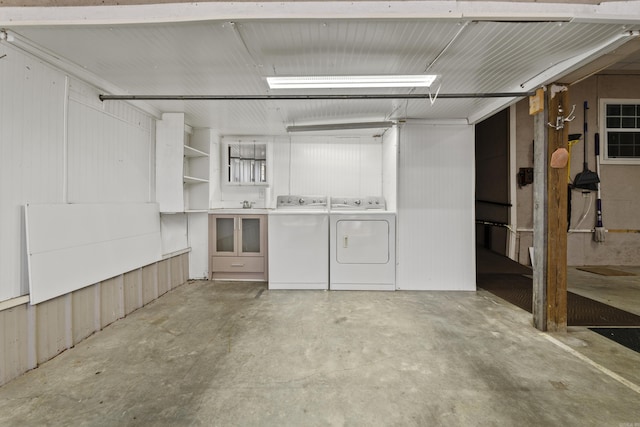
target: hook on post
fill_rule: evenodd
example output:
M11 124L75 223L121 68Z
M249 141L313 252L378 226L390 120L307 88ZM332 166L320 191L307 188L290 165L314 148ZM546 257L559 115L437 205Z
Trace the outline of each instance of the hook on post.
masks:
M575 112L576 106L574 103L570 112L567 117L564 117L564 112L561 105L558 106L558 113L555 124L548 122L548 126L556 130L560 130L564 128L564 123L573 121L575 118Z

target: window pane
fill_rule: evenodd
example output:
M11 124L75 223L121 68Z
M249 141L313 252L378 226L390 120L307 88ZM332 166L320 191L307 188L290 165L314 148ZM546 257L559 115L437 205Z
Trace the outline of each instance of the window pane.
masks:
M640 158L640 105L637 101L632 104L607 104L605 121L607 129L611 130L606 132L607 156L611 158ZM614 131L617 129L621 131Z
M620 148L620 152L619 157L633 157L633 146L621 146Z
M617 104L607 104L606 112L607 116L615 115L619 116L621 111L621 106Z
M634 137L633 133L622 133L620 136L620 144L623 145L633 145L634 143Z
M635 128L636 123L636 119L631 117L625 117L623 118L622 119L622 128Z
M608 157L612 158L616 157L621 158L636 158L640 157L640 132L607 132L607 139Z
M621 123L621 119L620 118L608 117L607 120L607 128L620 128Z

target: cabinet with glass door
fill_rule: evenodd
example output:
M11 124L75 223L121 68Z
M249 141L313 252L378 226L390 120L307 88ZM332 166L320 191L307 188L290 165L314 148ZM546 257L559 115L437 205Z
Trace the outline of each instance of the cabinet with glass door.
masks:
M210 278L228 280L254 280L267 281L267 276L266 237L266 215L209 215L209 236Z

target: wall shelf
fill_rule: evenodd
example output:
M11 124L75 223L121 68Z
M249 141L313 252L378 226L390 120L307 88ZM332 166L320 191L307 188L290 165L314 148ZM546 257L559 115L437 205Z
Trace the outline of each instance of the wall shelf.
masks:
M195 177L189 176L183 176L183 182L186 184L199 184L208 183L209 181L210 180Z
M209 154L207 153L194 148L188 145L184 145L184 156L187 157L209 157Z

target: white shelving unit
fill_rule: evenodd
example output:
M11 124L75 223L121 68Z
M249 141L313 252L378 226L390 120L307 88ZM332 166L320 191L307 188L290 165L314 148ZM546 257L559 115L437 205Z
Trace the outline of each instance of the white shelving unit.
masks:
M214 135L211 129L194 129L185 124L184 113L165 113L156 125L156 198L163 216L174 216L172 214L181 214L187 217L173 221L163 221L173 227L166 233L173 233L177 235L187 235L187 245L191 251L189 257L189 278L194 279L205 278L209 275L207 237L208 231L209 187L210 159L209 152Z
M211 130L207 129L194 129L184 124L184 113L165 113L157 123L156 132L156 199L160 206L160 211L164 213L193 212L206 212L209 207L209 151Z
M184 194L184 203L186 212L207 212L209 205L209 179L210 161L209 157L210 137L211 133L209 129L194 129L192 133L185 137L185 143L183 147L183 172Z

